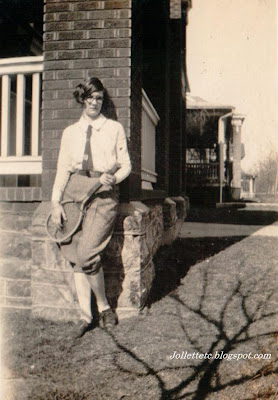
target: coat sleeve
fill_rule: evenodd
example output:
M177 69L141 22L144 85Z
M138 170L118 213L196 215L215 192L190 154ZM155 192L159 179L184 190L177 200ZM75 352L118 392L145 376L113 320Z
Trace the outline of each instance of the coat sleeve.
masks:
M70 128L66 128L63 133L62 136L59 153L57 166L57 170L55 179L52 194L52 203L58 203L62 200L64 191L69 178L72 171L72 159L71 154L69 150L70 134Z

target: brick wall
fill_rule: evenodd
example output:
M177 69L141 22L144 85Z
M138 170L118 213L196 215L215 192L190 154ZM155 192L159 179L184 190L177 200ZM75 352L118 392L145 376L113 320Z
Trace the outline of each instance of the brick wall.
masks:
M119 121L123 124L131 143L131 158L136 155L135 141L130 132L131 84L131 0L112 1L79 1L73 0L67 1L45 0L44 29L44 49L43 100L43 175L42 179L43 193L43 200L49 200L56 171L56 165L61 134L64 128L78 119L81 114L81 107L75 103L72 93L77 84L83 79L89 76L95 76L101 79L108 91L115 105ZM137 161L134 168L138 167Z
M41 188L39 187L4 187L0 188L0 201L3 202L21 202L40 201L42 196L41 193Z

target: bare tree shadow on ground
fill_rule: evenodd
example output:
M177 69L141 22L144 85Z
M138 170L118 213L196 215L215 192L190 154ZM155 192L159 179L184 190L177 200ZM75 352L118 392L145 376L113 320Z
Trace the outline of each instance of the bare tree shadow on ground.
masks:
M277 378L278 368L278 308L278 249L276 237L251 236L244 239L240 237L177 240L171 247L161 249L156 258L156 268L160 268L161 280L156 282L156 289L147 309L137 317L122 321L114 331L106 331L99 328L87 333L75 346L66 337L70 324L46 322L25 317L14 316L3 331L3 355L6 361L11 385L21 384L17 391L18 395L14 400L132 400L276 400L278 396ZM210 357L198 357L196 353L203 355L213 355Z
M122 371L133 376L152 377L156 383L158 390L156 396L148 399L171 400L187 399L197 400L225 398L216 396L228 392L228 398L246 399L246 393L252 395L252 391L243 391L231 396L231 390L237 390L244 385L249 388L257 382L262 376L277 379L278 368L277 353L278 320L277 306L277 283L275 263L264 268L258 260L258 246L261 239L252 237L252 246L245 245L246 255L228 264L225 260L243 250L242 246L235 250L229 249L208 262L199 263L190 270L183 281L182 285L168 296L163 307L156 304L156 310L164 311L159 318L169 323L163 326L163 335L167 341L168 359L159 358L160 363L148 360L123 344L114 334L110 333L111 337L121 352L114 357L114 364ZM278 393L278 387L267 390L260 398L274 398ZM175 336L179 338L172 349L169 344ZM266 239L269 249L273 244L273 240ZM130 358L135 362L135 368L130 367ZM153 323L151 314L149 324ZM159 344L163 349L163 343Z
M207 238L198 238L178 239L170 246L164 246L160 248L154 258L155 272L155 276L147 303L147 307L151 307L151 304L161 299L179 286L182 278L184 278L191 267L197 263L205 260L224 250L228 247L244 239L244 236L233 236L235 237Z
M148 308L153 303L159 300L179 286L181 279L185 277L190 267L213 256L245 238L247 236L233 236L229 237L206 237L179 239L170 246L162 246L158 251L154 258L155 272L155 277L147 304ZM271 224L278 220L278 211L256 210L245 209L243 204L238 204L237 206L229 208L216 208L212 209L206 208L196 208L190 209L185 222L219 223L237 225L253 225L262 226Z

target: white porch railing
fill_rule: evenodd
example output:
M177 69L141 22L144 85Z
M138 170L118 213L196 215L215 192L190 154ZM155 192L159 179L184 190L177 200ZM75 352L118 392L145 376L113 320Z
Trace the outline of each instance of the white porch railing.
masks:
M43 70L43 56L29 56L31 57L9 58L0 60L1 96L1 140L0 163L0 175L18 175L41 174L42 170L42 158L40 154L40 114L41 92L41 74Z
M160 119L156 111L146 93L143 89L142 91L142 133L141 168L141 179L142 183L141 185L142 189L153 190L152 183L156 183L157 179L157 175L155 171L155 165L156 143L156 127Z
M189 183L193 182L191 181L210 182L219 181L219 163L213 162L215 163L186 163L186 172Z

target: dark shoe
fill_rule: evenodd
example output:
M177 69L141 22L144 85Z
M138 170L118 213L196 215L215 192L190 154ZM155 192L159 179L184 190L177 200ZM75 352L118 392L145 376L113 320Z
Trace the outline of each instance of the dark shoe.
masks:
M111 308L108 309L100 313L99 322L100 322L100 326L104 328L111 328L117 325L118 321L117 316L113 311Z
M88 323L87 321L83 320L81 320L74 328L74 329L71 336L72 336L72 339L75 340L80 338L88 331L92 328L92 323Z

